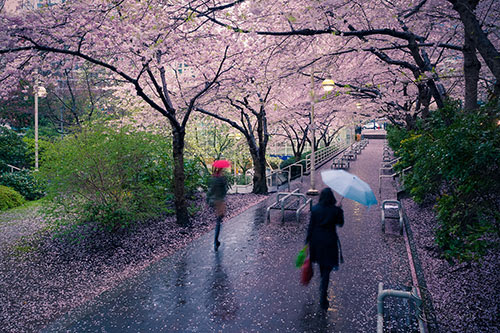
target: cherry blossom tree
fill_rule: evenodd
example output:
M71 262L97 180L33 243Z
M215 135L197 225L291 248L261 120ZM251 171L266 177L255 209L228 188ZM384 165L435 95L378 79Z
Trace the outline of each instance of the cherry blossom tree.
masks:
M457 85L452 81L463 80L463 76L448 77L444 82L439 64L450 59L461 59L462 45L452 44L464 34L457 27L451 6L445 2L437 0L407 1L373 1L362 3L330 0L302 6L299 2L253 2L247 6L228 9L227 11L247 18L239 21L232 19L233 15L221 12L206 18L217 24L231 27L235 32L277 37L290 36L324 36L322 45L329 44L331 54L347 54L355 52L368 52L373 56L388 65L398 67L400 72L404 73L405 81L411 81L411 85L393 90L417 96L416 102L411 103L425 118L431 105L441 107L448 94L445 84L451 89ZM486 56L490 59L496 57L492 47L484 46L490 53ZM487 7L498 8L498 3L483 0ZM490 15L483 18L486 25L497 16ZM400 100L397 95L392 97L386 106ZM332 35L346 42L332 42ZM454 61L454 70L458 69L461 61ZM472 22L471 27L477 30L479 37L478 25ZM498 31L498 27L490 24L489 28ZM495 75L495 67L491 64L491 72ZM459 4L467 1L450 1Z
M126 84L122 88L138 95L150 108L167 118L172 131L174 166L174 192L177 220L180 225L189 222L184 186L184 143L186 125L195 107L231 67L231 54L229 46L233 34L227 29L206 29L202 20L198 20L182 5L165 4L160 1L141 2L131 1L67 2L63 5L23 13L17 16L1 15L0 24L3 28L0 45L1 65L3 70L0 82L7 88L16 86L19 78L32 76L32 72L49 73L44 79L49 80L53 65L64 63L69 70L87 62L106 70L116 79ZM187 80L181 77L177 71L179 64L188 64L193 75ZM223 47L214 47L214 39L223 37L229 42ZM1 95L5 96L7 90L3 89Z
M147 1L69 1L63 5L25 13L21 16L1 15L0 64L2 70L0 85L9 88L16 87L20 78L33 77L34 71L45 75L45 80L50 80L54 65L63 63L69 70L86 62L105 70L116 81L122 83L122 95L135 93L147 107L165 117L170 125L173 140L175 205L179 223L186 223L188 218L183 186L184 179L183 162L186 127L194 110L229 124L242 133L246 140L254 163L254 193L266 193L265 176L265 155L269 137L269 126L281 120L284 114L281 104L308 115L308 107L294 109L295 105L308 105L307 78L315 71L315 82L333 75L337 88L328 108L318 107L318 119L329 110L339 110L335 120L351 121L361 114L366 117L379 117L381 111L388 112L393 121L405 121L410 125L417 116L426 117L432 107L442 107L449 96L463 96L465 88L467 105L475 104L473 87L482 77L487 87L498 83L496 42L499 27L493 23L498 16L498 3L490 1L443 0L347 2L340 0L328 0L311 3L307 1L197 1L170 3L155 0ZM471 79L463 83L462 65L464 57L468 65L472 58L473 66L466 65L463 70L471 74ZM472 48L479 52L486 66L477 67ZM295 104L288 103L289 96L295 96ZM2 89L0 95L7 96L7 89ZM494 32L484 33L484 26ZM362 109L354 107L362 101ZM179 67L188 69L181 74ZM477 16L477 10L486 15ZM465 28L457 25L460 20Z

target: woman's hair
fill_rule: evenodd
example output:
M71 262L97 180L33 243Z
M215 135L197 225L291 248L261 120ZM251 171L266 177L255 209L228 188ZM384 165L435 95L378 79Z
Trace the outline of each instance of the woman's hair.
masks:
M321 191L319 199L319 204L320 204L324 206L333 206L336 204L336 200L332 191L328 186Z
M221 168L214 168L214 171L213 176L221 176L223 171L223 169Z

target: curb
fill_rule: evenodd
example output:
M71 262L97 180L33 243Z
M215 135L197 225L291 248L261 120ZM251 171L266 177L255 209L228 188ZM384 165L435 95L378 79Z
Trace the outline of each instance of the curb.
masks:
M405 233L409 249L410 264L413 276L414 271L416 280L414 282L421 297L423 302L424 323L425 323L426 332L433 333L438 333L440 332L432 299L427 287L424 274L420 260L419 260L417 251L409 221L402 200L398 199L401 203Z

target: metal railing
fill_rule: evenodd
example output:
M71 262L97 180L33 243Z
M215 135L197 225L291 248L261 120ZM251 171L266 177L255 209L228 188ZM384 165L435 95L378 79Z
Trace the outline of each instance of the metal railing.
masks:
M14 172L14 170L19 171L23 170L22 169L12 165L8 164L6 165L10 168L10 172Z
M303 160L300 161L295 163L287 166L285 168L276 170L266 175L266 180L268 187L271 187L273 178L274 177L278 178L281 175L286 174L288 191L290 191L290 185L292 178L292 167L299 167L300 169L300 181L303 182L304 168L303 164L302 163ZM280 184L277 184L278 188Z
M379 196L381 193L382 178L393 178L393 179L397 176L404 178L406 172L412 169L412 166L410 166L398 172L388 175L379 175ZM388 168L382 168L379 170L384 170Z
M272 187L273 180L282 175L286 174L287 182L287 189L290 193L290 186L292 178L292 168L300 168L300 179L302 183L304 175L309 174L311 167L311 154L307 154L305 158L292 164L287 166L282 169L274 170L266 174L266 182L268 187ZM353 144L353 137L351 139L319 149L315 153L315 166L316 168L321 166L345 150ZM246 188L253 186L253 180L250 184L244 185L239 185L235 186L236 192L237 194L239 188ZM282 184L277 184L278 188Z
M342 144L336 145L332 145L315 151L315 168L319 167L346 149L351 145L350 141ZM307 154L305 159L306 163L305 173L309 173L311 166L311 154Z

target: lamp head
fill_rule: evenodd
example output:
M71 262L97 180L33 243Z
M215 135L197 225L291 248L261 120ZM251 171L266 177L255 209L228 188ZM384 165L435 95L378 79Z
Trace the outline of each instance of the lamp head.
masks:
M47 91L46 90L43 86L39 86L38 89L38 93L37 91L38 96L43 98L44 97L47 95Z
M335 86L335 82L333 80L329 79L325 79L322 83L323 89L328 92L333 90Z

